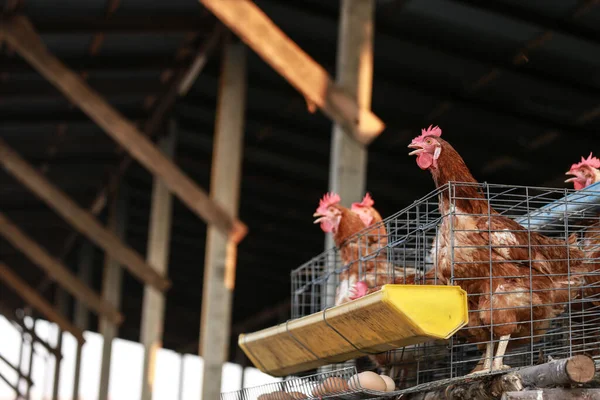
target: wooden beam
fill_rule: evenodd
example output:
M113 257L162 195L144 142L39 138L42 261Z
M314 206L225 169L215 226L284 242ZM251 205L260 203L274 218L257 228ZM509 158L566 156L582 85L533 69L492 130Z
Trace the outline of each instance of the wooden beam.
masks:
M77 299L86 304L92 309L98 313L106 316L116 324L120 324L123 320L123 315L116 309L103 299L79 279L64 265L52 256L43 248L16 226L7 216L0 212L0 234L17 249L21 251L29 260L40 267L56 282L62 286Z
M76 74L70 70L48 51L28 19L21 17L10 18L3 26L7 41L43 76L65 94L67 98L77 105L108 134L124 148L139 162L154 174L162 178L172 192L185 204L209 225L214 225L222 232L230 236L237 244L247 234L247 228L242 222L228 214L221 206L210 199L206 193L200 188L172 162L161 153L152 142L104 100L97 92L93 90Z
M105 318L101 318L99 322L99 332L103 337L102 360L100 368L99 400L107 400L109 391L112 348L113 341L118 333L118 327ZM103 284L102 286L103 298L117 308L120 308L122 288L122 270L118 260L106 254L103 275ZM121 185L112 202L109 213L109 227L117 237L124 240L126 235L127 214L128 202L129 199L126 187Z
M91 282L94 253L94 249L92 245L88 240L81 244L78 265L78 277L84 284L89 285ZM74 322L77 327L84 331L88 329L89 321L89 313L87 308L83 302L79 301L75 302L74 318ZM81 362L83 346L78 344L76 354L73 387L73 399L75 400L80 399L79 392L81 373Z
M153 395L156 359L158 351L162 346L164 319L165 299L162 293L147 285L144 290L141 324L141 334L140 341L144 347L144 359L142 375L142 400L151 400ZM172 198L164 182L159 178L154 177L149 228L147 259L150 264L154 266L159 274L167 275L168 267L172 219ZM176 123L172 120L169 125L169 132L160 142L161 149L169 158L173 159L176 146Z
M361 107L353 96L342 87L334 84L325 69L318 64L282 31L269 18L256 4L249 0L224 1L220 0L198 0L234 32L293 86L305 96L310 110L318 107L329 117L344 128L346 132L359 142L366 145L373 141L383 130L385 126L382 121L367 108Z
M81 343L85 342L82 331L70 323L64 316L59 313L43 298L37 294L35 290L11 270L7 265L0 261L0 279L17 294L24 300L31 305L49 320L57 324L61 329L70 333Z
M160 290L166 290L170 285L169 281L155 272L151 267L146 264L139 254L122 243L116 236L106 229L89 213L81 208L64 193L47 180L44 176L33 168L0 138L0 163L4 168L8 172L27 187L81 233L86 236L118 261L134 275L144 282L152 285Z
M516 392L506 392L502 394L501 400L585 400L600 399L600 389L595 388L554 388L552 389L542 389L528 390Z
M246 104L246 47L241 43L232 43L230 38L224 43L215 128L215 135L211 174L211 197L223 204L232 215L237 215L239 206L240 183L243 154L244 119ZM217 399L220 395L222 368L227 359L229 345L232 299L235 283L235 274L237 254L237 245L220 232L213 226L209 226L206 241L205 266L200 333L200 354L203 358L203 376L202 399Z

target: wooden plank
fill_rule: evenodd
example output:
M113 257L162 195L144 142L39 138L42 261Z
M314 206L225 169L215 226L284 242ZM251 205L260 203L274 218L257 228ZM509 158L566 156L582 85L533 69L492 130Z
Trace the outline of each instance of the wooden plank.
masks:
M61 329L70 333L81 343L85 342L82 331L73 325L62 315L55 310L45 299L38 295L36 291L10 269L7 265L0 261L0 279L18 295L42 314L51 321L57 324Z
M40 267L55 281L63 287L76 298L86 304L97 313L105 315L116 324L120 324L123 320L122 314L97 294L78 278L64 265L48 253L48 252L22 231L4 214L0 211L0 234L17 249L21 251L29 260Z
M118 331L118 327L105 318L101 318L99 322L99 333L103 336L102 359L100 370L100 379L98 400L107 400L108 396L110 380L110 372L113 340L117 337ZM122 270L117 260L109 255L106 255L103 273L103 283L102 288L103 298L108 301L116 307L120 309L122 288ZM114 234L121 239L125 239L127 219L128 195L126 187L121 185L112 202L109 212L109 227Z
M273 22L256 4L249 0L224 1L220 0L198 0L234 32L293 86L304 95L310 108L318 107L355 139L359 142L366 145L373 141L385 128L383 122L368 109L360 106L352 95L347 92L344 88L334 84L325 69L318 64L281 30Z
M153 388L155 373L156 358L158 351L162 346L164 321L165 299L162 293L147 285L144 290L144 295L142 308L141 331L140 341L145 348L142 376L142 400L151 400L153 395ZM167 275L170 245L172 218L172 197L163 181L155 176L153 187L147 251L147 261L161 274ZM176 142L176 121L170 121L168 134L160 142L161 149L170 159L174 157Z
M211 200L208 195L163 154L158 150L156 146L131 123L106 102L97 92L93 90L76 74L70 70L48 51L29 21L24 17L14 17L4 24L6 39L17 51L28 62L51 83L64 93L67 98L77 105L109 135L124 148L139 162L154 174L161 177L173 193L191 210L210 225L214 225L222 232L230 236L237 244L247 234L247 228L243 223L226 212L221 205Z
M246 47L241 43L232 43L231 38L224 44L215 129L215 135L211 174L211 197L217 200L226 207L227 211L233 215L237 215L239 206L240 185L243 150L244 118L246 105ZM209 226L206 241L205 266L200 333L200 353L203 358L203 376L202 399L216 399L220 397L222 367L227 358L229 345L232 296L234 290L237 247L235 243L213 227Z
M81 233L87 237L116 259L134 275L144 282L152 285L158 289L164 291L170 286L170 282L160 275L144 262L140 255L124 244L112 233L106 229L89 213L81 208L65 194L51 183L40 173L32 167L0 138L0 163L4 168L8 172L27 187Z
M552 389L544 389L530 390L515 392L506 392L502 394L501 400L596 400L600 399L600 389L568 388L554 388Z

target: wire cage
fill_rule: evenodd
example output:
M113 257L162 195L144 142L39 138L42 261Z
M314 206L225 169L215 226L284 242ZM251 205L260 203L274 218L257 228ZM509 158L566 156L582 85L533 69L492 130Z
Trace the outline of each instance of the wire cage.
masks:
M450 182L382 221L354 235L338 248L326 251L292 272L292 318L299 318L348 301L356 282L365 282L371 293L387 283L402 284L459 285L468 292L469 323L450 339L409 346L371 357L373 366L395 378L398 390L439 380L456 378L483 369L527 366L585 353L600 360L600 275L598 271L600 259L600 187L594 186L578 192L564 189Z
M397 395L391 392L384 392L367 389L361 384L362 380L356 377L357 371L355 367L348 367L340 369L324 372L300 378L293 377L287 380L221 394L221 400L289 400L312 399L322 399L335 398L349 400L390 398Z

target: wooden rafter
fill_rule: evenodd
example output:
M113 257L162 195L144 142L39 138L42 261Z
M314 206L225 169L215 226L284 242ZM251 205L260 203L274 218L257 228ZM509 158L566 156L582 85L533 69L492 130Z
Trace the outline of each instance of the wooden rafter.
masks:
M0 279L17 294L38 311L51 321L55 323L64 331L70 332L80 343L84 343L83 332L68 321L64 316L59 313L43 298L30 286L10 269L7 265L0 261Z
M82 282L65 266L53 257L43 248L21 230L0 211L0 234L17 249L21 251L28 259L40 267L54 280L60 284L71 294L97 312L104 315L116 324L120 324L123 319L122 314L114 307L109 303L105 301L91 289Z
M0 138L0 163L4 169L27 187L35 194L58 213L62 218L100 247L141 280L146 283L150 284L160 290L165 290L171 285L168 280L156 273L143 259L139 254L124 244L112 233L106 229L89 213L80 207L64 193L47 180L43 175L31 166Z
M79 76L70 70L49 52L27 18L19 16L10 19L2 25L6 41L43 76L65 94L67 98L76 104L108 134L130 153L138 161L154 174L162 178L170 190L190 209L210 225L214 225L236 242L241 241L247 232L247 227L242 222L228 214L221 206L210 199L206 192L199 187L172 162L159 151L155 145L130 122L113 108L96 92L83 82Z
M318 107L360 143L369 144L386 128L383 122L367 108L361 108L351 96L333 82L326 70L316 62L280 29L276 25L256 4L249 0L224 1L220 0L198 0L234 32L293 86L304 95L311 111Z
M164 118L175 102L177 98L176 94L185 90L185 83L192 79L192 76L197 76L201 72L201 68L197 68L197 60L208 57L213 52L217 42L223 31L222 26L217 26L206 42L201 45L189 67L177 72L175 76L173 76L164 93L155 104L152 112L144 125L144 134L149 137L154 136L158 129L163 124ZM102 187L94 199L88 211L94 215L98 215L106 207L108 196L115 192L121 178L133 163L133 159L127 154L121 161L109 180L108 184ZM61 259L65 259L72 249L77 237L77 232L73 232L67 239L60 256Z

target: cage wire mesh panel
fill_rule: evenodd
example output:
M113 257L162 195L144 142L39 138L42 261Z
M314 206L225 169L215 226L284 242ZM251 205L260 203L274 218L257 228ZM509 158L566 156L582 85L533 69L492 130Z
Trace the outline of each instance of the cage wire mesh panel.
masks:
M593 188L576 192L564 189L468 183L449 183L381 222L358 233L337 249L327 250L292 272L292 318L299 318L322 310L333 301L337 305L350 301L353 286L358 282L366 283L371 293L387 283L404 284L442 284L459 285L469 293L469 324L447 341L440 340L402 348L370 358L371 367L393 376L399 389L433 381L458 377L489 366L483 355L490 351L499 366L521 367L586 353L600 360L600 278L599 274L600 240L600 190ZM496 358L500 349L505 350L504 359Z
M366 389L364 378L356 378L357 371L355 367L347 367L341 369L324 372L300 378L293 377L280 382L271 383L259 386L221 394L221 400L287 400L310 399L343 399L350 400L391 398L395 394Z

